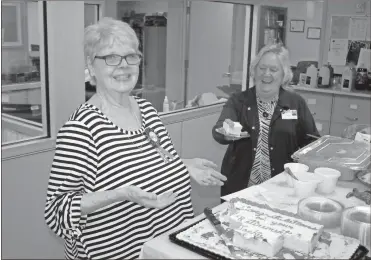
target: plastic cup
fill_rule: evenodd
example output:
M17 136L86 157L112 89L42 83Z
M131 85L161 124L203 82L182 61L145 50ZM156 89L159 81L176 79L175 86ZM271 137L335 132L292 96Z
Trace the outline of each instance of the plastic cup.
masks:
M310 167L304 164L298 163L286 163L285 165L284 163L284 168L288 168L296 175L301 172L308 172L309 168ZM286 179L286 181L289 187L293 187L294 186L293 181L293 179L288 173L284 172Z
M295 195L300 198L303 198L308 197L314 194L317 187L321 180L319 177L312 173L307 172L305 173L300 173L299 177L298 174L296 175L299 180L293 180Z
M317 191L324 194L329 194L333 192L335 190L336 186L338 180L341 175L340 171L331 168L323 167L319 167L314 170L314 173L318 175L321 179L322 180L319 184L317 188Z

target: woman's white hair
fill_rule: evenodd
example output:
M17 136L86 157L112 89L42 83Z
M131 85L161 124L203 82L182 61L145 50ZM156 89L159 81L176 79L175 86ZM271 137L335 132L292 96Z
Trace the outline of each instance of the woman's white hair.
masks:
M284 75L281 86L284 87L284 86L288 86L292 79L293 75L291 68L291 64L288 50L281 44L274 44L270 45L267 45L262 48L252 62L250 66L250 75L255 81L255 75L257 67L261 59L265 54L270 52L276 54L280 62L284 72Z
M92 64L98 52L102 50L111 46L116 43L124 45L129 45L135 49L139 54L139 41L135 32L127 23L108 17L104 17L96 23L86 27L84 34L84 45L85 65L88 69L88 64ZM96 81L95 77L91 76L89 80L91 85L96 85Z

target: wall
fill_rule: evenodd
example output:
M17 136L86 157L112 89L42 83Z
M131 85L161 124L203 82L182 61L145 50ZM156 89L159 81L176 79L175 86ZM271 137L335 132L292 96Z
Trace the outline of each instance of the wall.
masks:
M320 53L320 39L317 40L313 39L307 39L307 27L322 27L322 18L323 2L315 2L314 5L315 6L314 10L313 17L307 17L307 7L306 2L302 1L299 2L287 2L284 6L288 8L287 28L286 33L286 43L287 47L290 52L290 57L292 65L296 65L300 61L307 60L311 61L312 60L316 61L320 59L319 55ZM301 33L297 32L290 32L290 20L292 19L305 20L305 25L304 32Z
M186 45L185 40L185 29L186 18L185 5L184 1L171 1L168 5L167 23L166 64L165 82L166 90L166 96L171 100L177 102L183 101L185 88L184 87L184 73L185 69L184 64L185 56L185 52L184 50Z
M187 99L190 100L199 95L208 92L217 93L217 86L229 85L229 78L223 76L224 73L228 72L231 58L232 29L233 21L233 4L224 3L198 2L191 3L190 20L189 51L189 63L187 79Z
M2 161L2 258L7 259L11 258L26 259L64 259L62 243L55 235L50 232L44 221L43 217L46 195L46 190L50 167L54 153L54 150L34 155L12 160Z
M323 63L327 63L328 59L328 52L330 40L331 24L331 16L336 15L343 15L350 16L365 15L371 16L371 0L364 0L366 3L365 14L360 14L356 12L356 3L362 2L358 0L356 1L342 0L328 0L328 7L326 23L326 35L324 45L322 49L322 53L321 55ZM344 66L334 66L335 73L342 73Z
M246 5L233 5L233 16L232 35L231 58L231 63L230 72L232 73L231 84L242 84L243 74L244 49L245 43L245 35Z
M104 12L103 16L106 17L118 18L117 6L118 2L117 0L105 0L104 5Z

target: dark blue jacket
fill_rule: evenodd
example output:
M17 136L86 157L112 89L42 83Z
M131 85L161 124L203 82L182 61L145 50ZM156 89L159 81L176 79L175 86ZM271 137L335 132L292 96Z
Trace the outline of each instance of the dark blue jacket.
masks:
M254 148L256 148L259 134L259 120L256 99L256 89L254 87L242 92L238 93L231 96L224 106L220 116L212 131L213 138L220 144L229 144L222 163L221 171L228 179L222 187L221 192L222 196L241 190L247 187L251 170L255 156L255 152ZM270 161L272 177L282 172L284 164L292 161L291 156L295 151L314 140L306 135L309 134L319 136L313 117L304 99L298 94L291 90L281 88L279 94L279 99L271 120L269 136ZM235 141L226 141L223 135L215 131L216 128L222 127L223 121L228 118L240 122L243 127L243 131L247 131L251 137ZM282 120L281 113L283 109L297 110L298 120Z

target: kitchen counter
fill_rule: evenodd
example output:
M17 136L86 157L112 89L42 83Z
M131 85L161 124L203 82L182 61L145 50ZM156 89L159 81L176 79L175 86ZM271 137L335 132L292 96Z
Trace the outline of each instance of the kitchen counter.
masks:
M338 95L347 96L359 97L370 98L371 100L371 91L356 91L358 90L351 91L347 91L339 89L333 88L312 88L295 85L291 85L290 87L291 87L295 90L305 91L312 92L322 93Z

